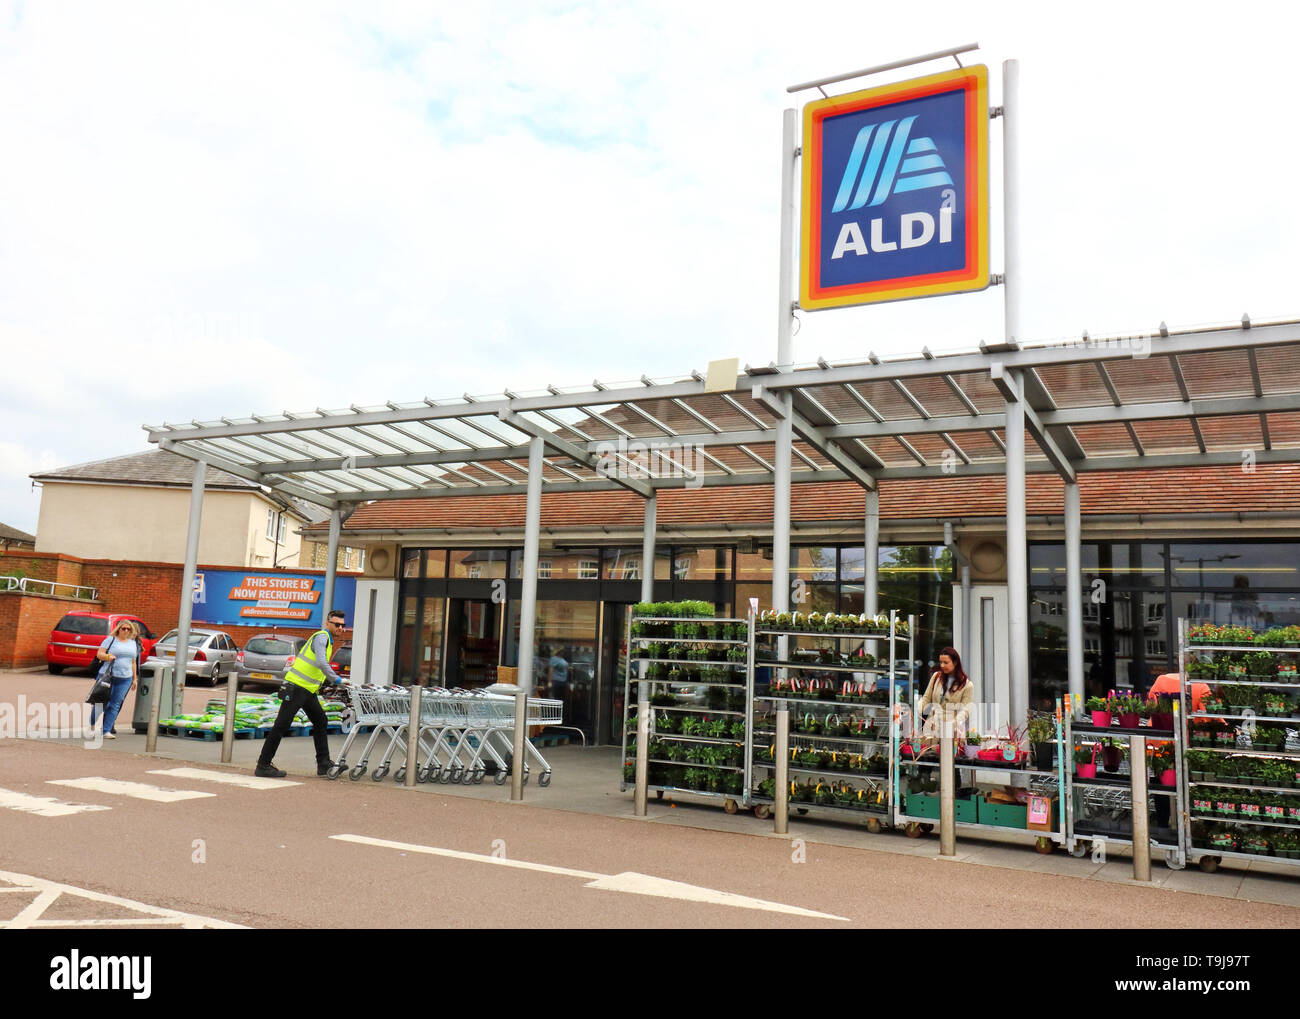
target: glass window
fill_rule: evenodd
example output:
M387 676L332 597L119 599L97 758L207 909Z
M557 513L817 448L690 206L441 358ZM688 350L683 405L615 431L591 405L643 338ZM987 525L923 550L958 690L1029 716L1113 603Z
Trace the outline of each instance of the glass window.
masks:
M753 553L738 553L736 557L736 580L751 581L766 581L770 586L772 575L772 552L770 546Z
M790 577L811 581L837 581L837 551L836 547L813 546L791 548L792 563L789 569Z
M446 549L427 549L423 551L423 576L428 579L441 579L447 577L447 561L448 555Z
M840 559L839 576L842 581L862 581L864 577L864 561L865 551L862 546L849 546L840 548Z
M772 608L771 587L770 583L736 583L735 588L735 596L736 612L739 617L747 617L750 607L750 598L758 598L758 610Z
M402 549L402 564L401 577L406 578L416 578L420 577L421 557L421 551L417 549Z
M468 579L494 579L507 577L508 552L503 549L450 550L449 557L450 563L449 576L453 578Z
M547 580L551 579L552 571L551 561L548 559L539 559L537 566L537 578L540 580Z
M592 557L579 559L577 567L577 573L578 579L585 580L595 580L599 578L599 562L597 558Z
M1275 543L1174 543L1169 548L1173 588L1223 588L1244 589L1267 588L1300 588L1300 544L1279 542Z
M536 604L536 618L534 635L533 686L540 695L558 698L564 702L564 723L583 729L594 740L597 709L595 683L596 644L598 603L594 601L555 601L541 599ZM511 664L518 664L519 630L519 601L510 603L508 630L510 643L505 660Z
M732 574L732 550L727 547L699 547L677 546L672 549L674 579L683 580L716 581L730 582Z

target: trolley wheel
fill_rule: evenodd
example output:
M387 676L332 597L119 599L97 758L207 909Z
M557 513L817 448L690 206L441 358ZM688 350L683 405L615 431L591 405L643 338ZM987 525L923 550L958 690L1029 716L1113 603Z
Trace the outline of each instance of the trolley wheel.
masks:
M331 765L326 774L326 778L332 781L338 779L343 771L345 766L340 764L334 764L336 765Z
M756 804L753 809L754 816L761 820L765 820L771 817L771 807L767 804Z
M373 770L371 777L374 782L381 782L387 775L390 769L388 765L382 765Z
M919 825L922 831L927 834L932 833L934 829L934 825L931 823L924 822Z
M867 830L873 834L879 834L882 830L882 825L879 819L873 817L867 820Z
M470 773L466 780L468 782L472 781L474 785L482 784L486 775L485 769L477 768L471 773Z
M350 779L353 781L358 781L365 773L367 769L367 762L362 762L353 767L349 774Z
M736 814L740 808L734 799L729 798L724 801L724 810L727 814L732 815ZM539 784L541 783L541 779L539 776Z
M907 837L913 839L918 838L921 834L921 825L917 822L907 822L904 828L904 832Z
M1179 871L1184 869L1185 865L1185 861L1181 861L1176 850L1166 850L1165 861L1167 867L1172 870Z
M1202 856L1198 864L1201 870L1206 873L1212 873L1216 872L1221 861L1221 857L1211 856Z
M450 784L453 780L453 770L450 766L442 769L437 776L437 781L441 784Z
M546 787L550 785L553 773L548 770L538 775L538 783L539 787Z
M807 808L801 807L797 807L796 810L797 813L802 816L808 814Z
M439 777L440 767L435 765L430 765L420 770L417 774L417 780L426 783L436 783Z
M394 773L394 780L396 784L404 784L404 780L406 775L406 766L400 766Z
M509 774L504 768L499 768L494 775L494 783L499 786L504 785L508 780Z
M1038 853L1045 855L1051 855L1056 847L1051 839L1040 835L1035 842L1035 848Z
M463 766L457 765L450 769L446 781L457 784L462 782L466 773Z
M1076 841L1074 847L1069 850L1071 856L1075 858L1081 858L1088 854L1089 849L1089 845L1082 841Z

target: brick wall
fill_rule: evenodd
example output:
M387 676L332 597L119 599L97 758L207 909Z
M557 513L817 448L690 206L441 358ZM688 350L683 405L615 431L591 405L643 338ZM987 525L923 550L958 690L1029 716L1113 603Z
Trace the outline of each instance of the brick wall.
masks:
M3 592L0 596L0 668L24 668L44 665L46 645L51 631L64 614L72 610L103 611L102 603L57 596Z
M17 668L43 665L46 641L53 626L64 613L73 609L129 613L139 616L159 636L177 626L183 570L182 565L117 561L96 561L50 553L0 552L0 576L18 569L32 577L97 587L101 600L95 603L67 598L39 598L30 607L8 606L0 619L0 666ZM314 631L308 628L261 624L222 627L241 647L249 637L266 631L305 636ZM27 619L21 641L17 636L20 616ZM11 594L7 598L24 602L36 596ZM296 570L292 572L323 575L324 570Z

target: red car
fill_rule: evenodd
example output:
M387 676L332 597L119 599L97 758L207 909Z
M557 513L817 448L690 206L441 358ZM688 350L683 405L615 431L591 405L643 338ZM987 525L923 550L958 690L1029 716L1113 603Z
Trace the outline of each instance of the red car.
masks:
M129 614L94 612L69 612L57 623L50 635L46 652L48 672L58 675L68 667L80 667L93 670L98 668L95 652L112 631L124 620L135 623L138 628L143 654L142 661L152 654L158 638L139 617Z

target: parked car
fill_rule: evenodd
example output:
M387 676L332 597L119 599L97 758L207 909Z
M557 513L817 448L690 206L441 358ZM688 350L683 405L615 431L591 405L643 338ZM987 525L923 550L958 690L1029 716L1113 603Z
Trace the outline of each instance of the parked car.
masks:
M344 642L334 649L333 655L330 660L330 664L337 675L346 680L350 678L350 670L352 654L352 642Z
M187 678L202 679L214 686L237 670L238 647L230 636L222 631L203 629L192 629L189 636L189 661L186 668ZM178 630L173 629L158 641L154 653L158 657L175 658Z
M236 657L239 683L247 682L276 685L283 681L288 662L307 641L303 637L272 633L263 633L250 638Z
M97 671L98 663L94 653L123 619L137 624L142 645L142 661L151 655L158 639L139 617L131 614L84 611L74 611L66 614L54 627L47 642L46 659L49 673L59 675L68 667L79 667Z

